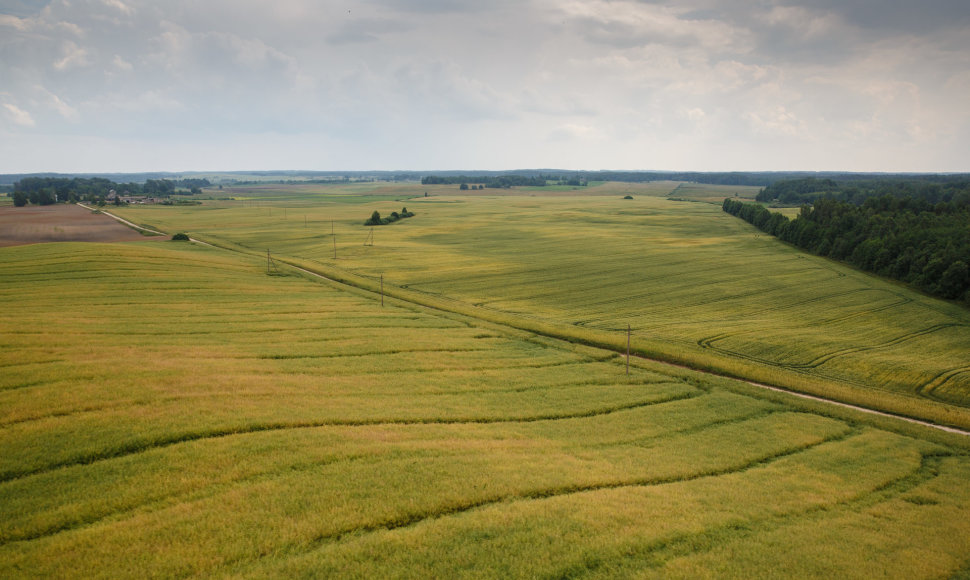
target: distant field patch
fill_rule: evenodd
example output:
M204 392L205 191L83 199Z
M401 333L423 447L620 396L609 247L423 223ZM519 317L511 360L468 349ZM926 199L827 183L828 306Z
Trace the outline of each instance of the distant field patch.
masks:
M50 206L0 207L0 247L23 245L50 242L113 242L146 240L145 236L119 223L110 217L92 212L76 205L59 205Z

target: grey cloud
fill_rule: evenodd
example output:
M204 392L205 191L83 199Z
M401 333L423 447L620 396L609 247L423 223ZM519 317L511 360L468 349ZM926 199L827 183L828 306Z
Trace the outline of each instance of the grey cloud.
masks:
M396 12L406 12L424 14L469 13L476 13L492 11L502 5L516 5L512 0L495 0L487 3L480 0L369 0L367 4L392 10Z
M0 0L0 172L65 157L63 143L105 143L136 152L138 143L158 156L144 162L158 169L192 150L204 170L206 149L229 148L242 168L274 159L304 159L300 150L258 152L263 148L320 143L345 165L441 167L446 162L469 167L581 164L585 166L706 169L712 161L762 169L797 158L852 164L852 151L885 152L885 169L965 166L970 114L964 103L970 68L968 8L943 0L910 6L897 0L727 2L723 0L662 1L600 0L556 1L334 0L177 0L65 1ZM884 148L890 137L899 150Z
M0 14L7 14L21 17L30 16L36 14L47 5L50 3L50 0L2 0L0 3Z
M840 14L849 22L858 28L913 34L925 34L941 29L970 24L970 7L965 0L851 0L847 1L835 0L817 0L813 6Z
M374 18L349 18L345 23L341 23L335 32L332 32L326 36L328 43L337 45L346 44L378 42L384 35L406 32L412 29L411 25L400 19Z

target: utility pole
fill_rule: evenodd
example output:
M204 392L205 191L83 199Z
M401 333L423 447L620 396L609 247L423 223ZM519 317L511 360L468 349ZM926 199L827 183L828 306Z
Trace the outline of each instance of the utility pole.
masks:
M334 230L334 224L333 219L331 220L332 226L333 250L334 254L334 260L338 259L337 258L336 246Z
M380 279L381 302L381 306L383 309L384 303L383 280L383 274L381 274Z

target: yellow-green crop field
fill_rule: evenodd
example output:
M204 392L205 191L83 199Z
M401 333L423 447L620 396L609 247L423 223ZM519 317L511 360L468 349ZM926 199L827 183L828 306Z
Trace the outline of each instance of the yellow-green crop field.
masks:
M298 276L267 275L261 261L218 250L172 242L109 245L55 244L5 248L2 275L4 337L0 477L0 575L64 577L223 576L233 577L522 576L872 575L877 572L929 578L963 569L970 540L969 491L970 459L961 445L885 430L852 416L827 416L731 382L636 360L629 376L617 355L417 307Z
M328 276L374 289L381 275L387 292L402 298L588 344L623 350L629 324L635 353L945 424L970 428L970 310L792 248L721 211L719 203L675 201L667 196L709 201L754 189L663 182L646 184L607 183L569 196L532 190L516 194L459 196L456 187L374 183L345 186L263 186L243 190L236 201L213 201L197 207L131 207L118 212L124 217L172 232L185 230L197 237L228 248L277 256ZM361 224L374 211L400 211L403 205L418 215L372 232Z
M537 270L531 299L514 281L486 285L484 271L507 277L539 254L553 261L555 239L571 250L599 251L604 269L627 238L607 227L602 247L586 230L567 237L572 212L587 213L591 223L653 223L643 210L676 203L685 232L696 232L698 215L733 231L704 205L635 195L634 200L545 197L453 198L423 197L405 202L418 215L374 232L374 246L363 245L368 230L358 225L375 209L388 214L407 196L362 190L365 201L262 198L189 207L127 208L125 217L241 251L159 240L117 244L47 244L0 248L0 577L372 578L377 577L956 577L970 575L970 444L966 437L764 390L741 382L636 358L630 364L615 351L552 338L558 328L597 329L569 324L565 315L595 293L570 301L556 291L556 261ZM297 272L283 260L303 263L370 288L383 272L389 295ZM656 247L675 247L676 218L670 216ZM738 225L733 236L757 250L767 244ZM634 324L641 351L649 345L644 315ZM601 286L636 286L615 272ZM544 327L541 332L510 326L503 317ZM396 295L440 300L427 307ZM485 236L505 221L508 236ZM333 259L332 216L338 257ZM565 271L560 280L583 280Z

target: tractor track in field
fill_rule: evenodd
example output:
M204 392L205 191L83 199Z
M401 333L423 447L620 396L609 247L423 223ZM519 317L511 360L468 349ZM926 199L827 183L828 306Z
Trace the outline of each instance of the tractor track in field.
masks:
M696 368L663 360L637 355L629 355L642 360L688 370L719 378L738 380L752 386L817 402L825 403L873 415L901 420L909 423L931 428L946 432L970 437L970 430L935 423L911 417L891 413L785 388L756 382L730 375ZM307 275L339 286L350 287L377 295L377 291L343 280L339 280L297 265L281 258L275 258L276 261ZM487 321L492 324L523 330L550 338L567 342L572 342L567 338L534 328L519 328L512 324ZM394 299L418 305L433 310L476 318L472 315L449 310L436 305L422 303L393 295L387 295ZM163 235L167 234L144 228L107 212L102 212L136 229L148 231ZM231 252L242 253L238 250L213 245L201 240L190 238L192 242ZM618 351L605 345L593 345L604 350ZM385 293L381 290L380 294L382 300ZM928 385L924 385L921 390L925 390ZM902 337L897 337L896 342Z
M960 375L970 373L970 366L962 366L942 371L929 381L917 388L917 394L941 402L949 404L953 404L952 402L936 394L935 391L951 380Z
M934 428L945 432L970 436L970 431L894 414L804 393L780 387L768 385L710 371L702 370L661 360L635 355L639 359L668 365L722 378L728 378L741 381L753 386L772 391L792 395L800 398L834 405L879 416L897 419L923 426ZM302 272L337 284L354 285L344 282L338 281L315 272L284 262ZM545 335L551 338L562 340L559 336ZM429 308L440 309L429 305ZM542 333L533 330L537 335Z
M713 343L750 332L738 333L724 333L701 339L696 342L698 346L731 356L745 359L767 365L793 370L814 369L834 358L857 353L896 346L907 341L949 328L967 326L961 323L941 323L921 330L908 333L896 337L882 343L865 346L848 347L820 355L809 361L801 363L783 363L762 357L758 357L727 349L717 347Z
M50 472L60 469L120 458L189 442L265 432L327 427L348 428L382 426L475 425L508 424L522 424L590 418L705 396L703 391L692 385L684 385L693 389L685 392L671 393L630 402L609 404L598 407L559 412L541 412L529 415L511 416L486 415L476 416L389 418L380 418L353 420L317 420L259 423L192 432L188 431L150 440L132 441L101 451L84 453L28 468L8 470L0 473L0 484Z

